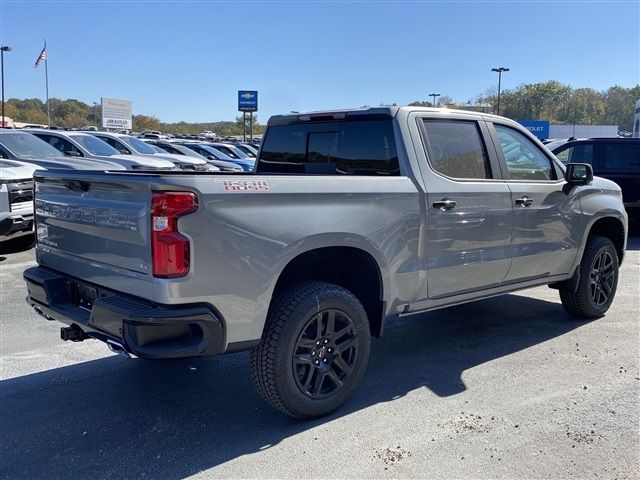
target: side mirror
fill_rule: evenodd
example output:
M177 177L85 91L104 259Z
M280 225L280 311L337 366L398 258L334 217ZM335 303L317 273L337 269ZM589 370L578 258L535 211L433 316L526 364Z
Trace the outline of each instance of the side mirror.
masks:
M208 155L207 158L209 160L217 160L217 158L212 155Z
M79 152L75 151L65 151L63 152L65 156L78 157L82 156L81 155Z
M581 163L569 163L566 167L565 175L565 179L569 184L576 185L587 185L593 183L593 170L591 164Z
M131 155L131 153L127 150L122 149L118 149L118 152L123 155Z

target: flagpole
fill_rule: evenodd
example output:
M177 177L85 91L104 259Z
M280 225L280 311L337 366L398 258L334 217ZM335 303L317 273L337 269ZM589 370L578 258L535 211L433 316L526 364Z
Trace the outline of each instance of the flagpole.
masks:
M48 53L45 59L45 68L46 90L46 101L47 113L48 125L49 129L51 127L50 116L49 99L48 78ZM46 39L44 43L45 51L46 53Z

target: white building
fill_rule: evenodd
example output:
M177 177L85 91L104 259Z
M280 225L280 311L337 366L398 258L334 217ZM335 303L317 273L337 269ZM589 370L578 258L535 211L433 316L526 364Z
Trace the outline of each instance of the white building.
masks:
M618 125L563 125L551 124L549 128L549 139L560 139L573 137L578 138L604 138L602 137L615 138L618 134Z

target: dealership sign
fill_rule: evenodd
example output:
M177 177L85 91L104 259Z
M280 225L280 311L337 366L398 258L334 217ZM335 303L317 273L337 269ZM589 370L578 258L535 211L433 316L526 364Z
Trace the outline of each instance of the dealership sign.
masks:
M131 101L102 97L101 100L102 122L102 127L109 128L132 129L132 106Z
M258 91L238 91L238 110L244 112L254 112L258 110Z
M548 139L549 137L550 125L549 121L535 120L518 120L518 124L519 123L526 128L533 134L540 139Z

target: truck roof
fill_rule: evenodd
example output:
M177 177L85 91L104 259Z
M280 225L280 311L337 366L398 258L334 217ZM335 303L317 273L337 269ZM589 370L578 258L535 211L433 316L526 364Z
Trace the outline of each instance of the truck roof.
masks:
M341 109L321 111L299 112L283 115L273 115L268 121L267 126L294 124L313 120L318 121L341 120L354 117L363 119L368 118L395 118L400 112L419 111L436 113L441 112L458 112L462 114L480 117L499 118L503 118L495 115L479 112L464 110L430 107L410 106L384 106L380 107L373 107L350 109Z

